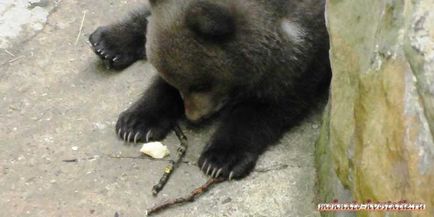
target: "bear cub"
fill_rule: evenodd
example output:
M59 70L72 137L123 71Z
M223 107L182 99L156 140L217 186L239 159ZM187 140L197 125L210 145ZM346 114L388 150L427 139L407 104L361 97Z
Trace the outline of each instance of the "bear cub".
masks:
M138 101L120 115L116 125L116 132L120 138L128 142L145 142L163 139L173 128L177 121L185 117L191 122L198 123L218 113L221 120L215 133L205 147L199 159L198 164L202 171L210 176L237 179L245 177L254 167L259 156L269 146L276 143L288 129L302 119L321 97L328 93L328 87L331 76L328 54L329 42L324 16L325 0L150 0L150 8L136 11L124 21L99 28L90 35L90 41L96 54L101 58L107 68L123 69L140 59L146 59L157 69L158 74L152 84Z

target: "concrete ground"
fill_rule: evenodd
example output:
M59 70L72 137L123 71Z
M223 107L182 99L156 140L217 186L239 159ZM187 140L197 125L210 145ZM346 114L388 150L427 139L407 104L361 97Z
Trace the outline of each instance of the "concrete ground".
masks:
M87 44L87 37L97 26L115 21L140 2L133 0L124 1L80 0L57 1L31 0L1 0L0 5L0 201L1 216L144 216L145 210L159 201L184 195L208 180L194 164L213 127L194 131L183 127L191 144L184 162L175 172L160 196L153 198L151 188L160 177L167 162L134 157L140 156L139 147L127 146L115 137L114 126L118 114L137 98L149 82L154 72L151 66L145 62L138 62L121 73L108 71L102 66ZM319 114L316 114L288 133L279 144L262 156L255 171L244 180L222 183L193 203L162 212L157 216L258 216L277 217L320 216L313 201L315 177L314 160L314 143L319 131ZM177 140L173 133L164 142L174 152ZM81 21L84 28L79 36Z

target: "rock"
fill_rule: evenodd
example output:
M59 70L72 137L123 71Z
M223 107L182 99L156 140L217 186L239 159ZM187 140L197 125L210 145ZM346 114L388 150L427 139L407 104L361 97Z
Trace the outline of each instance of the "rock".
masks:
M12 43L13 39L18 39L19 42L25 41L31 38L41 31L47 22L48 17L53 9L57 7L58 1L38 0L32 0L26 1L22 0L18 1L14 0L2 0L0 3L0 49L12 48L21 43Z
M434 216L434 144L433 140L434 130L434 0L376 0L352 1L330 0L327 5L327 18L331 44L331 57L333 76L329 105L323 121L321 136L317 144L317 160L320 196L320 202L329 202L334 199L363 202L368 200L385 202L405 200L427 204L427 211L409 213L408 216ZM384 216L378 213L359 213L358 216ZM389 216L403 216L396 213L389 213Z

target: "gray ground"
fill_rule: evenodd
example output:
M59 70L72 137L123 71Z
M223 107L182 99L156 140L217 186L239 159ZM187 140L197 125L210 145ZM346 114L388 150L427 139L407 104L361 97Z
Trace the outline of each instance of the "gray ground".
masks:
M121 73L111 72L104 69L90 49L86 41L89 34L99 25L114 21L137 5L138 1L94 1L90 0L46 1L33 0L32 6L16 3L28 1L2 0L0 4L0 135L0 216L114 216L116 212L121 216L143 216L145 209L159 201L183 195L205 182L206 178L194 164L213 127L195 132L183 127L191 143L186 158L192 164L184 164L177 170L160 196L155 199L151 194L151 187L159 178L167 162L144 159L114 158L110 156L130 157L139 156L138 147L126 146L116 138L113 128L118 114L137 98L149 82L154 72L151 66L145 62L139 62ZM314 142L318 134L319 115L315 115L300 126L289 132L280 143L264 154L253 173L242 181L229 182L219 185L195 202L162 213L158 216L319 216L314 203L314 193L315 172L313 162ZM164 141L173 150L177 140L173 134ZM76 40L85 10L86 15L81 36ZM78 158L78 162L63 162Z

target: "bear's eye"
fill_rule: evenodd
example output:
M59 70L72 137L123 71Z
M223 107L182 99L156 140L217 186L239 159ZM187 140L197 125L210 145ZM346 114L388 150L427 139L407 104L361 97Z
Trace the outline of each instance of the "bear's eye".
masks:
M206 1L197 1L192 4L188 10L186 18L186 24L192 31L200 36L205 39L212 39L220 41L228 39L235 31L235 21L233 15L229 9L217 4Z
M209 81L209 83L204 83L196 85L193 85L189 87L189 91L190 93L201 92L208 92L212 89L212 85Z

